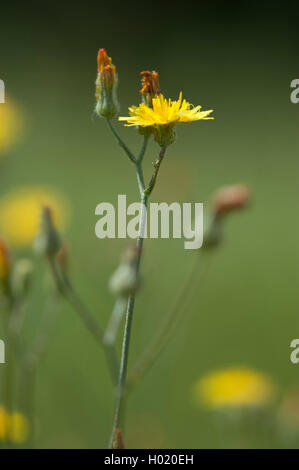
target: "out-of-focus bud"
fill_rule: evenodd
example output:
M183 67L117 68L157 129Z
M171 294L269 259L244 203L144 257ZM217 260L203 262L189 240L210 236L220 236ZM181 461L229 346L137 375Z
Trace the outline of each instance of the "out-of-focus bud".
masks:
M112 59L107 55L106 50L102 48L98 53L98 73L96 81L96 106L95 111L99 116L104 117L110 119L116 117L119 111L119 104L117 98L117 86L118 80L116 71L115 67L112 63Z
M208 249L210 248L214 248L222 242L223 216L235 210L244 208L249 202L251 194L247 185L243 184L237 184L239 185L225 186L216 191L212 199L212 211L210 215L210 220L205 224L206 228L205 230L203 247Z
M139 249L134 246L129 246L124 252L122 256L121 262L117 269L112 275L109 282L109 287L112 292L116 295L122 297L126 297L135 292L139 288L140 282L136 269L138 261L138 257Z
M141 81L142 87L140 91L140 93L144 102L147 106L152 107L152 99L161 93L161 91L159 81L159 76L158 72L154 71L144 71L140 73L142 77Z
M8 279L11 267L11 262L8 250L6 245L2 239L0 239L0 282L3 286L4 285L6 284Z
M238 184L240 185L225 186L219 189L215 194L212 202L214 211L217 216L221 216L238 209L241 209L247 205L250 199L250 191L247 185L243 184Z
M205 249L211 249L215 248L221 243L222 237L222 220L221 220L213 215L210 219L207 224L207 227L204 231L203 242L202 248Z
M67 246L65 242L63 242L60 250L57 254L57 260L60 266L63 271L67 271L68 269L69 262L68 255L68 250Z
M59 251L61 247L61 240L59 235L54 225L53 221L53 217L51 208L44 206L42 211L40 232L36 237L34 241L34 248L37 253L41 255L46 256L52 257L56 255Z
M13 269L11 279L11 285L12 291L15 297L20 298L26 295L29 289L32 275L33 271L33 263L28 259L22 259L17 261Z

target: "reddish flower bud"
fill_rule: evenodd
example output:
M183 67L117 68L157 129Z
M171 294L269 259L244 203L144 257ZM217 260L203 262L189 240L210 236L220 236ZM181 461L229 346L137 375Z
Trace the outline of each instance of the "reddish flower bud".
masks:
M118 114L119 106L116 95L117 86L118 80L115 67L112 63L112 59L107 55L106 50L102 48L98 53L98 74L96 82L96 99L97 101L95 110L98 115L106 118L111 119Z
M242 183L238 185L226 186L219 189L215 194L212 201L214 210L216 215L223 215L237 209L241 209L246 206L249 201L250 197L250 191L248 187Z
M149 106L152 106L152 99L161 93L159 81L159 76L158 72L154 71L144 71L140 73L142 77L141 81L142 87L140 91L145 103Z

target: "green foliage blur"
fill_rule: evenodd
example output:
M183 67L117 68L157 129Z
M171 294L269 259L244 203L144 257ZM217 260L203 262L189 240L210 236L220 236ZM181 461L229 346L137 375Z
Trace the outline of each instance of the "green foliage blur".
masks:
M104 2L78 4L30 1L18 8L8 4L1 7L1 77L5 82L7 92L23 110L26 120L25 138L1 161L0 196L19 186L42 185L57 188L69 201L71 208L70 224L64 236L69 248L71 278L78 291L103 325L107 322L115 299L108 290L108 279L117 266L126 240L98 240L94 234L96 205L102 201L116 203L118 194L127 194L130 203L139 198L134 169L111 136L104 121L93 115L97 49L104 46L118 69L121 115L127 115L127 106L139 103L140 70L158 70L163 93L175 99L181 91L190 102L214 110L215 119L177 128L178 140L170 147L162 167L152 201L206 202L218 186L242 182L248 183L254 195L250 209L232 215L227 221L224 242L213 255L206 277L188 301L183 321L167 348L133 393L128 404L127 447L170 448L211 448L223 446L222 438L209 412L195 402L192 392L195 381L209 371L232 365L247 365L270 375L276 384L279 396L298 383L299 367L290 362L290 342L299 332L298 297L298 146L299 106L290 102L290 81L298 76L298 57L295 44L297 11L281 10L272 2L237 7L226 2L206 2L154 5L151 11L145 5L125 2L117 7ZM48 352L39 369L37 387L38 447L106 447L111 429L114 397L104 356L70 307L62 300L60 315ZM183 248L183 240L161 240L146 240L142 268L143 285L136 302L129 366L133 364L148 343L170 307L191 266L194 253ZM47 269L40 262L24 335L29 340L33 336L45 298L45 291L39 288ZM145 171L148 179L159 147L152 142L145 157ZM118 128L135 150L142 141L135 129ZM254 444L258 447L278 445L265 437Z

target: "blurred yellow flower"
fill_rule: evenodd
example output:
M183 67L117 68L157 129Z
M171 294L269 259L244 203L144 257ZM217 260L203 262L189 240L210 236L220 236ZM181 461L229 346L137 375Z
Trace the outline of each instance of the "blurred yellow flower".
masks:
M23 443L27 439L29 431L29 425L28 420L25 415L19 412L14 412L10 414L6 411L4 407L0 406L0 441L3 440L12 442L18 444Z
M28 436L29 430L29 425L26 416L18 412L14 412L10 415L9 422L8 433L8 437L10 441L17 444L25 442Z
M270 379L266 375L248 368L242 367L240 368L230 368L213 372L206 376L202 379L198 380L195 386L195 395L197 400L202 402L210 408L241 407L251 406L253 407L265 405L272 401L274 391L274 387Z
M5 440L7 435L8 430L9 416L7 412L3 406L0 406L0 441L3 440Z
M38 232L42 208L45 205L51 207L54 217L54 221L60 230L64 227L67 220L67 205L64 199L54 191L43 187L29 187L19 188L7 194L0 202L0 231L8 242L14 246L23 247L30 245Z
M22 117L20 112L14 103L7 99L6 102L0 104L0 156L6 152L17 140L22 130Z

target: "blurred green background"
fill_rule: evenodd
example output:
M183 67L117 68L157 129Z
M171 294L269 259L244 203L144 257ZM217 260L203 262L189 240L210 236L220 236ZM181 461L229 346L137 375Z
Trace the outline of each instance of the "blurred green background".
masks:
M236 6L230 2L132 3L117 4L108 2L63 3L56 1L13 3L1 6L1 78L5 81L7 94L19 105L25 115L26 131L23 140L1 162L1 196L18 186L44 185L59 190L70 201L71 217L65 237L69 246L72 280L77 289L103 325L107 322L114 300L107 287L109 277L118 264L125 240L100 240L95 237L95 207L100 201L116 202L118 194L127 194L130 202L138 201L138 192L133 169L109 133L104 122L93 115L97 49L105 46L118 70L121 114L126 115L128 106L139 102L140 70L158 70L163 94L176 98L181 90L189 101L215 111L215 120L179 127L177 142L169 148L151 201L206 201L214 190L220 185L247 182L255 195L250 209L227 219L224 244L215 253L207 276L188 303L184 319L168 347L131 396L128 404L127 447L210 448L222 446L222 442L210 414L193 402L192 389L196 380L211 370L232 365L247 365L269 374L277 385L279 393L299 383L299 367L290 363L290 342L299 332L298 297L298 106L290 102L290 81L298 76L298 8L295 3L241 2ZM105 447L111 430L113 407L113 395L103 354L83 328L77 316L64 301L48 353L39 370L37 387L38 447ZM146 240L142 266L143 286L136 303L129 364L133 364L148 343L173 301L192 264L193 251L183 250L183 240ZM38 322L45 295L38 274L28 313L28 322L24 334L30 339ZM140 146L140 138L133 129L123 129L119 130L134 149ZM152 142L145 158L145 170L148 178L158 149ZM261 441L258 446L275 445Z

